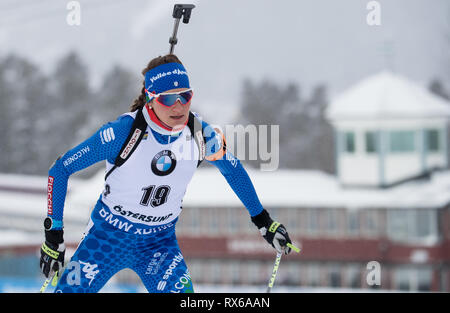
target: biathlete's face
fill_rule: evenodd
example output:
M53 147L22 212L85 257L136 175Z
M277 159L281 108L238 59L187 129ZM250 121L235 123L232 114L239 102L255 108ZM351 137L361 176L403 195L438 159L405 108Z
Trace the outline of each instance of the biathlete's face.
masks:
M180 97L175 100L172 105L168 106L160 102L159 98L155 98L151 100L150 104L154 111L157 116L163 123L172 128L182 125L186 124L187 120L189 116L190 105L191 105L192 92L190 92L190 98L186 100L187 96L183 95L183 91L188 91L191 89L183 88L178 88L169 90L168 90L161 94L163 97L165 93L166 94L175 93L180 94ZM186 98L180 98L185 96Z

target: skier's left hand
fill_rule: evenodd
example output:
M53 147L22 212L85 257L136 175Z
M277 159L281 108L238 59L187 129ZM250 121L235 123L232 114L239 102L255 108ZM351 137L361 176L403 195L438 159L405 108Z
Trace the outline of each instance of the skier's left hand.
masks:
M63 268L64 262L65 250L65 246L63 238L63 230L45 230L45 236L46 240L41 247L40 254L40 267L41 271L47 278Z
M287 246L287 243L292 244L291 240L285 227L281 224L271 219L269 213L264 209L261 213L251 218L252 222L257 226L261 234L266 240L270 244L275 248L277 252L282 253L288 254L291 252L291 248Z

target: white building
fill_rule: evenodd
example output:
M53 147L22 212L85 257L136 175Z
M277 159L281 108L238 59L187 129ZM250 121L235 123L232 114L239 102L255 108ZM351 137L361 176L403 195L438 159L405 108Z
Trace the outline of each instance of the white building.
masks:
M447 125L450 118L450 103L432 94L423 87L395 74L388 72L382 72L363 80L342 94L333 101L327 111L327 117L336 130L336 165L339 181L344 185L384 187L426 174L437 168L444 168L448 167L447 150L448 141L447 134Z

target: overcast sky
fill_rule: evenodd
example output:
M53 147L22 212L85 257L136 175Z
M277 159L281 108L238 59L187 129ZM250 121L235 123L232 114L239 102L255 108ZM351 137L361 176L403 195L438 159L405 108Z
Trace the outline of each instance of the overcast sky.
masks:
M257 81L271 79L280 83L295 82L301 85L304 95L308 95L315 84L326 83L332 97L363 78L378 72L387 66L397 73L425 85L435 76L450 84L450 0L379 0L381 11L381 26L369 26L366 19L370 11L366 6L371 1L361 0L336 1L332 0L198 0L187 2L196 4L189 24L181 24L178 34L179 42L175 50L190 74L191 84L196 89L194 106L217 123L224 123L231 118L241 93L241 82L246 76ZM94 86L113 64L119 64L138 74L154 56L166 54L169 49L168 41L173 27L172 8L177 1L159 0L81 0L81 26L69 26L65 20L69 11L65 5L71 1L55 0L0 0L0 56L13 52L27 57L47 71L52 71L57 60L71 49L75 49L89 66Z

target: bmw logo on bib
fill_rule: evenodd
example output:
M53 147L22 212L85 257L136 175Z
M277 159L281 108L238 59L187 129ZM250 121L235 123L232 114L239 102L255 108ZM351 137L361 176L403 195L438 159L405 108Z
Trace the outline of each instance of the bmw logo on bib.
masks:
M176 158L174 154L169 150L163 150L155 155L152 160L151 167L152 170L154 174L160 176L164 176L168 175L173 172L176 166Z

